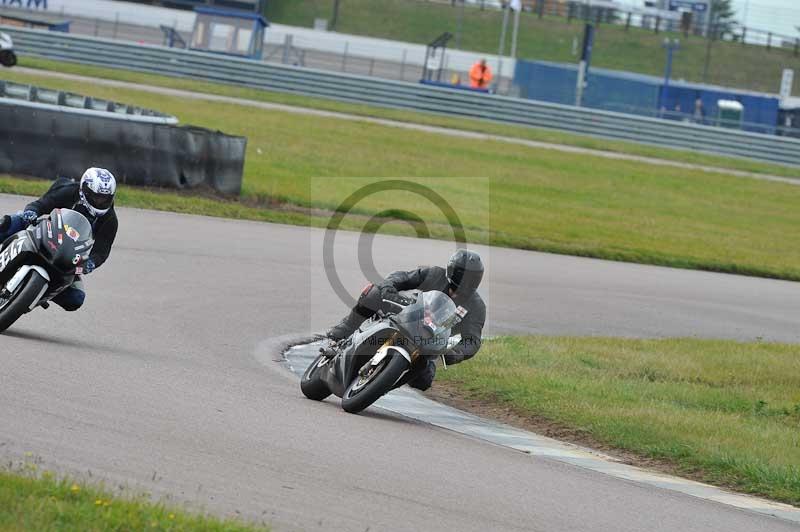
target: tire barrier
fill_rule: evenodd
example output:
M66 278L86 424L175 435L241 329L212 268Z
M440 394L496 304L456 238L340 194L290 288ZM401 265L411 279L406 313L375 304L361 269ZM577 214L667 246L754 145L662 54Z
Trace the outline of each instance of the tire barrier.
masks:
M247 139L201 128L131 120L129 116L108 114L43 104L22 104L18 101L0 98L0 172L52 179L59 175L78 176L89 166L107 167L121 183L130 185L187 189L206 187L227 195L239 195L241 188Z

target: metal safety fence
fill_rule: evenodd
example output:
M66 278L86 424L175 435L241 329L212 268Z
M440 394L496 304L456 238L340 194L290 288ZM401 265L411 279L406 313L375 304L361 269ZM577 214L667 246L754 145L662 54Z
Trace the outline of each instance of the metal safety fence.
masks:
M519 125L548 128L606 138L741 157L800 166L800 140L714 127L534 101L346 74L305 68L272 64L206 53L41 31L4 28L14 39L20 53L60 60L118 68L332 99L350 102L487 120Z
M0 103L7 105L44 108L48 106L79 114L104 115L111 118L142 122L176 125L179 121L176 117L139 107L62 91L51 90L30 85L11 82L0 79Z

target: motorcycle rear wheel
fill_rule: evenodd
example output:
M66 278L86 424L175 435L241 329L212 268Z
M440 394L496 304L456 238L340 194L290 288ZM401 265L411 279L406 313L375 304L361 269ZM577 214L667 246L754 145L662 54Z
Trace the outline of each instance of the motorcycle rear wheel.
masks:
M342 398L342 408L349 413L359 413L371 405L381 397L391 390L394 385L400 378L410 365L406 358L398 354L388 355L368 377L357 377L347 388Z
M306 397L312 400L321 401L332 394L327 385L321 378L322 369L327 367L328 362L322 363L326 358L325 355L320 354L306 370L301 379L301 390Z
M0 333L4 332L12 325L23 315L29 311L31 306L47 285L48 281L35 271L32 271L28 277L17 288L7 300L0 299Z

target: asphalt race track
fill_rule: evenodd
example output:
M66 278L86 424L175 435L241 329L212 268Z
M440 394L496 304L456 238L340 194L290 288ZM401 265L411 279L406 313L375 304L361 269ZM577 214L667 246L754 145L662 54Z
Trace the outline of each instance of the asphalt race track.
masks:
M27 451L41 457L46 467L167 495L224 515L235 514L272 523L277 530L363 530L719 531L734 532L798 530L790 523L516 452L377 410L358 416L346 414L333 402L315 403L302 398L296 378L272 360L286 341L321 330L345 311L325 280L321 264L321 230L122 209L120 237L108 265L89 277L86 308L71 315L53 308L28 315L0 338L0 459L21 461ZM488 267L489 333L601 334L635 336L699 336L800 342L800 284L497 249L484 250ZM375 260L380 271L422 263L443 263L454 246L441 242L382 237L375 239ZM355 257L356 233L337 235L338 271L346 286L356 292L364 282ZM26 201L0 195L0 213L18 210Z

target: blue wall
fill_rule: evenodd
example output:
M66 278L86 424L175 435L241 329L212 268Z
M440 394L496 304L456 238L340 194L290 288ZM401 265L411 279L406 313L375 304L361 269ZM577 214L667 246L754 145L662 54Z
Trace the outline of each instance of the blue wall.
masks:
M513 83L518 88L520 97L537 100L570 105L575 104L575 89L577 77L577 68L567 65L517 60Z
M700 98L703 103L706 118L712 119L718 116L717 100L734 100L740 102L744 107L743 123L748 124L743 129L773 133L778 123L779 101L778 97L770 97L740 92L726 91L722 89L685 84L672 84L666 90L664 99L666 109L673 110L679 104L682 111L691 114L695 111L695 99ZM764 127L752 127L759 124Z
M679 103L681 111L689 117L693 116L696 98L702 98L706 119L714 119L718 114L717 101L721 99L740 101L745 107L744 120L749 130L773 132L778 120L779 100L777 96L753 93L718 87L678 82L672 82L664 93L662 103L663 79L632 73L592 68L589 73L589 82L584 94L584 106L605 110L649 116L659 116L661 107L673 112ZM518 60L513 81L520 97L574 106L577 69L576 65Z
M613 111L654 116L658 107L659 99L660 85L647 81L623 75L617 75L601 71L590 71L588 87L585 89L583 102L585 106Z

